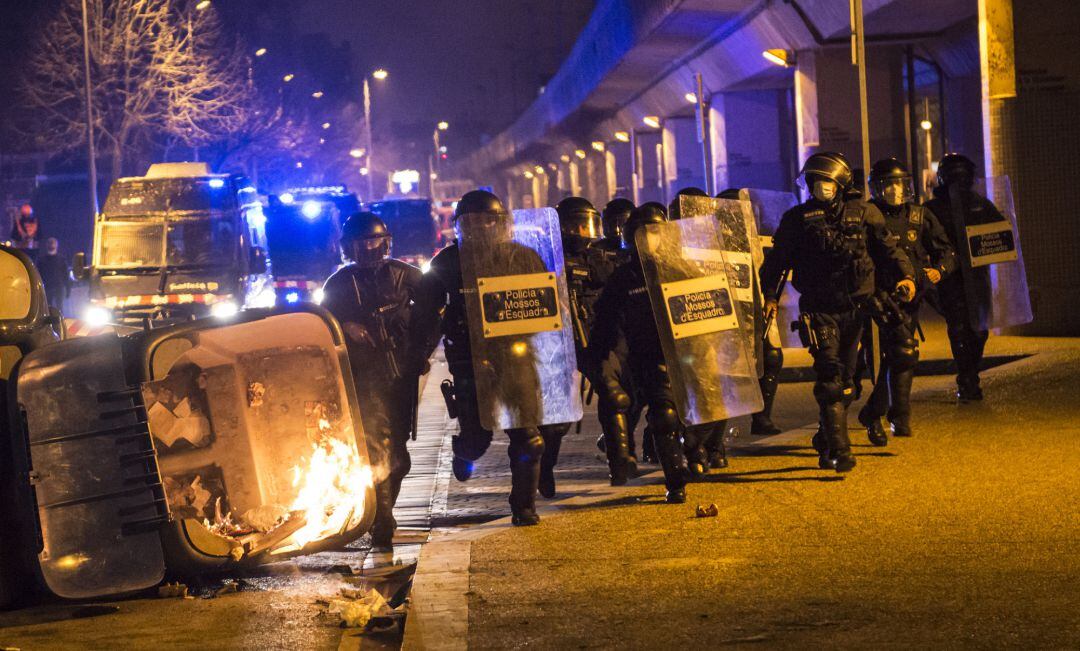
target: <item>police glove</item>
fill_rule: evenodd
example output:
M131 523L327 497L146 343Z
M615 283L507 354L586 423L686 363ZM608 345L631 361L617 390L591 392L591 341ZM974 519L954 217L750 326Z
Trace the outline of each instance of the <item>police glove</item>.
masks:
M942 275L940 271L936 269L932 268L924 268L924 273L926 274L927 278L932 284L936 284L942 279Z
M916 292L916 288L913 280L909 279L904 279L897 283L896 290L904 302L910 302L914 297Z
M778 309L778 304L776 300L767 300L764 305L763 312L763 317L766 322L769 322L775 319Z

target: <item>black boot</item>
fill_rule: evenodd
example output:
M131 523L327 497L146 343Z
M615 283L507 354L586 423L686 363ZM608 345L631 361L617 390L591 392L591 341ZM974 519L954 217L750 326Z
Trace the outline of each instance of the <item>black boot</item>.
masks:
M910 397L914 373L914 369L901 372L892 373L889 380L890 384L891 403L887 416L892 425L893 436L906 437L912 436L910 425Z
M818 454L819 469L832 469L833 467L829 455L828 446L825 437L823 426L819 420L819 426L811 440L812 447Z
M669 503L684 503L686 498L685 487L688 480L688 472L686 460L684 456L682 444L676 431L669 431L662 433L654 432L654 442L665 477L666 498Z
M880 416L873 414L871 410L867 409L869 403L859 410L858 418L859 422L866 428L869 441L874 446L882 447L888 445L888 436L882 424Z
M555 425L542 427L541 430L544 441L544 449L541 459L541 468L538 489L540 495L547 499L552 499L556 494L556 486L554 470L557 464L563 436L569 430L569 426Z
M646 426L643 432L642 441L642 461L645 463L652 463L654 464L659 462L656 449L655 440L650 427Z
M848 472L855 467L856 461L851 452L846 419L846 408L842 402L828 404L822 407L823 423L823 434L828 450L828 457L834 470L839 473Z
M507 431L510 438L508 450L511 472L511 490L509 498L512 514L512 523L516 526L525 526L538 524L540 520L535 508L535 499L540 477L540 465L544 447L544 440L536 429L516 429Z
M604 432L605 446L608 460L611 486L618 486L625 485L631 476L632 465L629 452L628 435L628 419L626 414L621 412L614 412L605 416L601 424ZM636 463L633 468L636 472Z
M751 434L763 436L780 434L781 430L771 421L771 411L777 390L778 384L777 378L766 375L761 378L760 385L764 405L762 411L751 415Z

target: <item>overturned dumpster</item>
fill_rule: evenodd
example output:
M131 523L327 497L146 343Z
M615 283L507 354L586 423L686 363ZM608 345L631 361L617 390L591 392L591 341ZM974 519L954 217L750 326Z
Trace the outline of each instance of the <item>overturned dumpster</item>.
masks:
M209 318L123 336L111 334L61 341L26 351L7 375L3 516L13 525L4 535L6 584L26 589L25 577L57 598L84 599L124 593L154 586L168 573L186 575L265 563L341 546L365 533L374 517L373 479L340 327L327 312L313 305L294 308L245 311L227 320Z

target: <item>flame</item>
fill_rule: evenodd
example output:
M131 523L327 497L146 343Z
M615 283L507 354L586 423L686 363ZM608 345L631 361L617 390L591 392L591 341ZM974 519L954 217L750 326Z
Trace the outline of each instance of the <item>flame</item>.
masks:
M373 483L371 467L362 462L354 445L330 434L330 423L324 419L319 419L320 435L305 466L299 465L293 468L293 486L299 490L288 511L304 513L306 524L290 536L286 543L288 547L302 548L307 543L341 533L357 524L363 515L366 492ZM287 551L280 547L274 551Z

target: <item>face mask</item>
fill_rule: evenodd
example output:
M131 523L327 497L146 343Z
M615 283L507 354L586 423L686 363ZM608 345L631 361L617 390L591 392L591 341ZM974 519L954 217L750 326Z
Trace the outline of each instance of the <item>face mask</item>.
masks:
M818 180L814 182L812 190L813 197L819 201L830 204L835 197L837 192L837 185L834 181L826 180Z

